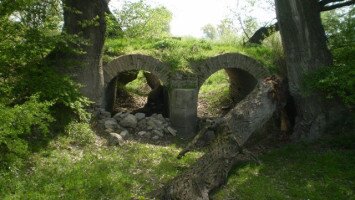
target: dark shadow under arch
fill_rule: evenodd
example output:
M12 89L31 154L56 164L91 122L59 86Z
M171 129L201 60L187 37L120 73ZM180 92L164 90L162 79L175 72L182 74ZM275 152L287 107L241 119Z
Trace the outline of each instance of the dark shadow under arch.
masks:
M143 70L149 72L161 80L163 87L168 81L170 74L170 67L159 60L149 56L138 54L132 54L128 55L121 56L117 58L109 63L104 67L104 75L105 85L104 96L102 104L103 104L106 110L111 112L113 109L114 102L116 98L117 85L117 81L118 81L122 72L138 70ZM166 105L168 105L167 93L164 88L164 100ZM167 113L164 114L167 115Z

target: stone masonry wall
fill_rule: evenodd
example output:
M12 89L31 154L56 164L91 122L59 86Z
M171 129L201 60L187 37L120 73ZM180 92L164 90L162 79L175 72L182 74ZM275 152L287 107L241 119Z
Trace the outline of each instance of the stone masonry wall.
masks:
M197 100L199 89L207 78L219 70L226 69L230 78L231 86L231 91L236 93L240 92L236 98L239 101L250 93L254 88L256 84L269 75L268 70L261 64L254 59L238 53L228 53L212 57L197 63L191 63L191 68L193 72L188 74L186 73L172 71L170 66L153 57L139 54L134 54L121 56L107 64L104 68L105 93L103 101L104 106L110 105L115 98L116 78L120 72L132 70L143 70L151 72L159 78L168 89L170 117L172 124L183 137L193 137L195 133L197 124Z

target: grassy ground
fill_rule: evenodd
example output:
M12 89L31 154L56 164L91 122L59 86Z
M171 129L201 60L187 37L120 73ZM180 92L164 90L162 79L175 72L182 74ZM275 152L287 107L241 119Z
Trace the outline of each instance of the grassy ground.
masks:
M95 142L78 145L69 137L63 136L52 142L46 150L31 155L27 165L21 169L15 168L0 172L0 199L133 199L147 199L146 194L159 187L190 166L203 153L199 152L191 153L180 161L175 158L180 149L177 145L160 146L139 143L131 141L122 147L108 147L102 144L101 138ZM355 157L354 136L349 134L346 138L341 137L312 144L298 144L288 145L271 150L260 157L262 164L256 164L252 162L239 164L232 172L226 185L219 190L213 195L213 199L251 199L255 200L272 199L355 199Z
M213 199L231 199L256 200L277 199L297 199L322 200L326 199L333 200L346 200L355 199L355 149L353 144L352 149L345 149L319 146L318 144L295 144L286 146L274 150L260 157L262 164L248 163L242 163L232 172L227 184L215 194ZM354 143L354 136L352 140Z
M215 117L220 115L222 111L221 108L224 106L228 106L231 102L229 91L229 80L228 76L224 70L220 70L209 77L200 88L198 99L198 114L201 118L202 116L207 117Z
M136 198L143 199L145 194L157 188L189 166L202 153L194 153L181 160L177 160L176 156L180 149L173 145L167 146L158 146L133 142L128 142L124 147L109 147L96 143L89 144L84 147L73 145L69 138L62 137L52 143L48 149L31 156L27 165L23 168L19 169L13 168L8 172L0 172L0 199L113 199L127 199Z
M173 69L178 70L189 70L188 62L193 61L198 61L213 56L225 53L232 53L236 52L248 55L264 64L264 65L272 70L274 69L275 53L272 49L260 46L258 47L245 47L239 44L229 43L227 44L189 38L183 38L179 39L169 38L145 40L146 39L110 39L106 40L105 47L104 61L107 62L118 56L127 54L138 53L152 56L165 62L170 64Z

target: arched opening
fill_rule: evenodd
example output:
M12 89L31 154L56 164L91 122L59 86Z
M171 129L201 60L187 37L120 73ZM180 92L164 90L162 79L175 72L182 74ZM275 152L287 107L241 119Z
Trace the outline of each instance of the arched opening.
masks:
M107 111L113 112L116 102L117 92L120 96L120 88L128 86L129 89L138 88L143 91L146 87L145 93L149 92L146 98L147 99L145 105L138 110L131 109L125 111L140 112L144 112L148 116L154 113L163 114L164 117L168 116L169 112L168 100L169 102L166 86L170 72L170 67L153 57L140 54L130 54L121 56L113 60L104 66L104 74L105 88L104 95L102 99L102 104ZM149 86L148 87L139 85L142 81ZM139 75L140 69L145 71L140 73L144 75ZM141 105L144 103L138 104L135 105Z
M118 73L116 77L112 81L110 84L113 91L115 92L113 101L110 106L111 106L111 112L114 113L124 112L127 113L144 113L149 116L155 113L157 114L161 114L166 117L168 114L168 110L166 89L161 80L157 76L150 72L142 70L129 70Z
M241 69L235 68L226 68L217 71L208 77L203 83L200 88L198 98L198 118L214 118L223 116L239 102L243 99L256 87L257 81L252 75L245 71Z

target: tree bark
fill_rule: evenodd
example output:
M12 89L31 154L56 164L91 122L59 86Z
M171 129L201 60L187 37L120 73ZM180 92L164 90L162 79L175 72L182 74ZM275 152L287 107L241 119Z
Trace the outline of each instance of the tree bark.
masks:
M54 50L49 56L49 59L57 70L62 73L71 76L72 78L83 86L81 89L82 94L86 96L97 104L101 104L101 95L103 89L103 85L102 52L104 43L106 27L105 17L105 13L108 9L107 1L103 0L92 0L88 1L82 0L63 0L64 22L63 32L69 35L82 38L85 42L78 44L74 42L68 44L69 46L64 49L59 47ZM82 53L78 53L74 51L82 51Z
M202 200L209 199L209 193L224 183L227 178L229 172L236 163L245 157L242 153L242 149L244 144L254 132L261 128L272 116L278 106L277 93L282 91L278 89L280 82L273 79L266 79L257 85L255 90L228 113L221 124L221 133L209 151L196 162L189 170L177 177L155 194L155 197L166 200L172 199L191 200ZM187 151L183 152L178 155L182 156Z
M327 47L325 34L320 17L320 8L317 0L275 0L276 6L277 16L283 43L284 50L286 55L286 59L288 75L289 87L290 92L294 99L296 104L297 114L296 123L293 135L294 139L306 138L307 139L314 139L320 136L326 124L326 109L322 100L317 94L305 95L302 89L302 84L305 74L309 73L321 68L330 66L332 62L331 54Z

